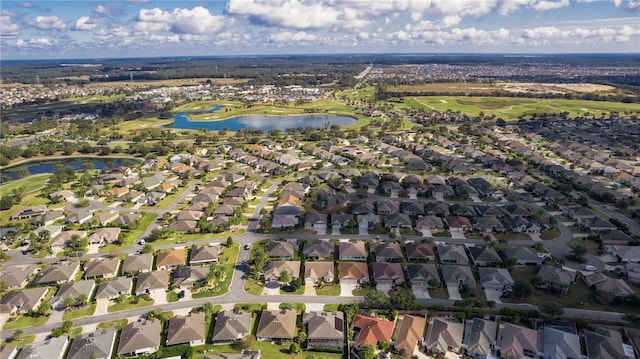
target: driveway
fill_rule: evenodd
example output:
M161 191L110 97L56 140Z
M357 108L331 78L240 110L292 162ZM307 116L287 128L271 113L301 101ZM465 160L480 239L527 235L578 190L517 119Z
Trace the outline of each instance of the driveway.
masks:
M317 296L314 283L309 281L305 281L305 290L303 295L306 296Z
M151 290L149 294L150 297L154 300L154 304L153 305L155 306L168 303L167 302L166 295L166 291L161 289L157 289L155 290Z
M392 289L392 285L388 285L378 284L377 286L376 284L376 289L384 292L387 293Z
M332 230L331 234L334 235L340 235L341 233L340 227L338 226L334 226L333 228L332 226Z
M450 232L451 234L451 238L454 239L466 239L463 232L457 232L453 231L455 232Z
M265 284L265 288L263 291L263 295L280 295L280 287L278 283L276 282L268 282L266 283Z
M101 299L103 300L97 300L96 303L96 309L94 313L94 315L98 315L107 314L108 312L108 310L109 300Z
M501 299L500 298L502 294L502 291L498 291L489 289L486 289L484 290L487 301L492 300L496 303L502 303Z
M431 299L430 295L426 286L416 285L412 286L412 290L416 298L421 299Z
M340 283L340 296L343 297L352 297L353 295L352 291L356 289L358 286L355 284Z
M462 300L462 298L459 292L459 289L457 285L451 286L448 285L447 288L448 293L450 301L451 300Z

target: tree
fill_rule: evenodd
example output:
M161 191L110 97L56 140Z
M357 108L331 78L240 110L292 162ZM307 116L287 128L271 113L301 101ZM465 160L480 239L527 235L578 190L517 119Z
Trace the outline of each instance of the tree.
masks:
M16 329L10 338L10 341L13 342L17 342L21 341L24 334L24 330L19 328L20 329Z
M390 303L392 308L397 310L401 310L412 309L416 307L415 296L412 290L407 288L397 287L389 292Z
M233 244L233 240L231 236L230 235L227 239L226 244L228 248L232 248L231 247Z
M142 252L144 254L154 253L154 249L152 245L148 243L146 243L143 245Z
M294 342L290 346L289 351L291 354L295 354L299 353L300 349L300 348L299 344Z
M68 296L64 298L63 301L64 306L68 308L74 305L76 301L74 297L72 296Z
M563 315L564 314L564 310L558 303L554 302L547 302L540 305L539 306L540 311L552 317L559 317Z
M0 293L2 293L8 290L9 288L8 283L4 280L0 280ZM3 252L2 254L4 254Z
M512 288L512 295L516 298L521 299L525 299L532 295L533 293L533 286L529 282L522 280L516 280Z
M587 249L585 245L579 244L577 245L571 246L572 257L578 262L582 262L586 259L584 257L587 252Z
M381 309L389 307L389 300L385 292L378 290L372 288L372 289L367 290L364 297L366 306L369 308L377 308Z
M284 270L282 270L279 275L279 276L278 280L282 283L287 283L287 284L291 281L291 277L288 271Z
M36 308L35 313L38 316L42 316L47 315L50 309L51 309L51 305L47 302L43 302Z
M376 359L377 357L374 347L371 344L367 343L363 343L358 350L358 356L362 359Z
M83 293L78 296L77 300L80 305L83 306L87 305L88 301L88 297L87 295Z
M300 344L304 344L307 339L307 335L305 331L301 330L300 330L297 335L294 339L294 341Z

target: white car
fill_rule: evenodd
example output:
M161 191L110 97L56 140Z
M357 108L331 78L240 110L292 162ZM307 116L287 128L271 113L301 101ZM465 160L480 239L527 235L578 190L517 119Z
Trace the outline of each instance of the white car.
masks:
M141 239L139 242L140 245L143 245L147 242L143 239Z
M591 265L585 265L585 270L588 271L595 271L598 269L595 266Z

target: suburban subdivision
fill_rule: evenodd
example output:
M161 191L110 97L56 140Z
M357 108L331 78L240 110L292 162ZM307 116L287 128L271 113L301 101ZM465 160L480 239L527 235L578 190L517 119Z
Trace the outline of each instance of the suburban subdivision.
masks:
M640 76L637 64L625 57L528 59L526 74L514 62L495 55L458 64L458 59L383 56L377 58L323 57L305 67L306 59L239 59L237 64L217 59L196 59L180 71L186 76L167 79L135 79L139 67L155 72L156 60L104 60L100 65L45 63L36 83L5 81L17 69L3 63L0 163L0 254L2 270L0 280L0 358L154 358L241 359L512 358L635 359L640 358L640 119L640 89L626 80ZM223 77L193 75L214 67ZM625 76L610 76L611 63ZM249 71L268 67L275 75Z

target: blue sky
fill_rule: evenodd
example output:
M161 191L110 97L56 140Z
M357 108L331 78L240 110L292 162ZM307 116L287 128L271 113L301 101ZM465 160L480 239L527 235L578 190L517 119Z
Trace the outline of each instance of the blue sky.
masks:
M304 0L147 1L143 0L101 1L5 1L0 2L0 54L2 59L55 58L88 58L166 56L279 54L348 53L586 53L640 53L640 0Z

